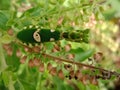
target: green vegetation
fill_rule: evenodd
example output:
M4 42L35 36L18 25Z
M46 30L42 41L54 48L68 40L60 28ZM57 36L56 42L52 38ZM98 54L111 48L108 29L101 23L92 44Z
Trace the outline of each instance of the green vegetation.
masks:
M0 90L119 90L120 85L117 83L120 83L120 29L120 0L0 0Z

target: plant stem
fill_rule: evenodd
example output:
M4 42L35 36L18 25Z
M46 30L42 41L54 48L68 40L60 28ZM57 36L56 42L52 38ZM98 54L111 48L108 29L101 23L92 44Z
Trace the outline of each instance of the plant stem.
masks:
M1 72L7 68L7 66L4 55L2 45L0 42L0 70Z
M12 80L12 76L9 76L9 85L8 86L9 90L15 90L14 85L14 81Z
M36 87L36 90L40 90L41 88L41 73L38 74L38 79Z
M69 60L60 58L58 57L52 56L48 54L42 53L43 56L51 58L54 60L62 61L65 62L75 64L79 66L82 66L94 69L98 69L98 70L107 72L118 77L120 77L120 74L116 72L111 71L103 69L103 68L96 67L94 66L81 63Z
M114 72L116 71L111 71L98 67L97 67L90 65L85 64L78 62L73 61L66 59L64 59L50 55L45 53L41 53L41 55L43 55L45 57L51 58L51 59L65 62L75 64L79 66L82 66L90 68L99 70L104 72L108 72L110 74L114 75L118 77L120 77L120 73ZM25 46L20 43L19 44L23 46Z
M62 11L59 7L59 10L55 11L57 10L53 10L54 8L47 11L38 17L40 18L45 16L49 16L54 14L58 14L60 12L61 13L65 13L66 12L75 10L76 8L80 9L89 8L90 6L90 4L83 4L85 5L81 5L74 7L70 7L66 9L63 8Z

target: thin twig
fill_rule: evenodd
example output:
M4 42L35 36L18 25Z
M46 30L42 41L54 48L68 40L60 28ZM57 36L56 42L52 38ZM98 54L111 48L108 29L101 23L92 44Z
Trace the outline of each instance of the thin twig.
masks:
M70 60L64 59L58 57L52 56L48 54L42 53L43 56L51 58L54 60L63 61L63 62L72 63L73 65L73 63L79 66L83 66L94 69L97 69L101 71L109 72L109 73L114 75L118 77L119 75L120 77L120 74L116 72L111 71L103 69L103 68L96 67L91 65L84 64L79 62L75 62L74 60L74 62Z

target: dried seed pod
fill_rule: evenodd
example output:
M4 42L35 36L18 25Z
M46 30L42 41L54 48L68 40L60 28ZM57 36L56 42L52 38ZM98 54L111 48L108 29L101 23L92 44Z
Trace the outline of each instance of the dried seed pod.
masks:
M64 47L66 52L69 51L70 51L71 47L71 44L68 44Z
M6 32L11 36L13 36L13 31L14 30L10 29Z
M73 70L69 72L69 77L74 78L75 74L74 70Z
M30 47L26 46L24 46L24 50L27 52L32 52L32 49Z
M60 51L60 46L59 46L56 44L54 44L54 48L58 51Z
M75 55L73 54L68 54L67 57L69 59L74 59Z
M89 0L90 3L93 3L93 0Z
M103 78L101 77L103 76L99 75L94 76L97 78L95 79L98 79Z
M89 70L89 67L83 66L83 68L81 69L85 70Z
M68 78L71 79L73 78L69 75Z
M34 67L34 63L32 59L30 59L28 63L29 68L30 67Z
M38 53L39 53L41 49L40 48L39 46L35 46L32 48L33 52Z
M53 48L51 52L57 52L59 51L55 48Z
M20 59L20 63L24 64L27 58L27 56L24 56Z
M103 58L103 53L101 52L97 52L97 53L93 55L94 60L96 60L98 62L102 60Z
M39 71L42 72L44 72L45 68L44 63L41 63L39 67Z
M74 27L76 25L75 22L71 21L73 22L70 22L70 25Z
M81 79L79 80L83 82L82 83L86 85L87 83L88 85L88 81L89 77L88 75L83 75Z
M60 17L57 23L59 25L61 25L63 21L63 17Z
M82 77L83 76L81 72L79 71L81 70L77 70L75 73L75 77L73 77L77 80L80 80Z
M7 54L10 56L14 55L13 54L13 49L11 47L7 49Z
M6 50L7 50L12 46L9 44L3 44L3 48Z
M33 62L35 66L39 66L40 64L40 60L38 58L34 58L33 61Z
M117 80L120 81L120 75L117 75Z
M111 77L111 72L102 71L102 78L105 79L110 79Z
M74 76L75 80L78 80L78 77L76 75Z
M90 78L90 83L94 85L98 85L98 82L95 76L94 76Z
M53 67L50 71L49 73L53 76L55 76L57 74L57 70L56 67Z
M53 67L51 63L48 63L47 66L47 70L50 71Z
M21 51L18 49L16 52L16 56L19 57L23 56L22 55Z
M58 77L62 79L64 79L64 74L62 70L60 69L58 72Z
M64 64L64 68L69 71L73 70L72 65L68 64Z
M119 60L115 61L114 63L117 68L120 68L120 58L119 56Z

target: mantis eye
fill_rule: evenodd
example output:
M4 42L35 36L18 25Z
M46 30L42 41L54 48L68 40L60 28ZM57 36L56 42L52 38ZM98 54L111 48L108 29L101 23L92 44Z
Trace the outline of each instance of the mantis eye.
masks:
M33 33L33 37L36 42L41 42L41 38L39 32L38 34L39 31L38 30Z

